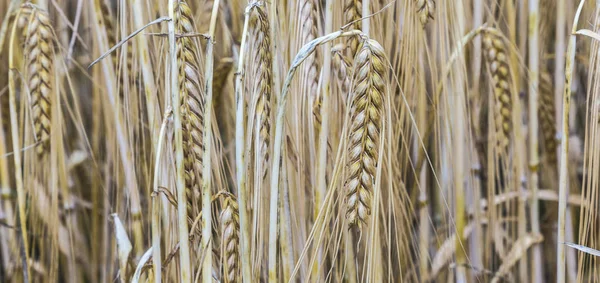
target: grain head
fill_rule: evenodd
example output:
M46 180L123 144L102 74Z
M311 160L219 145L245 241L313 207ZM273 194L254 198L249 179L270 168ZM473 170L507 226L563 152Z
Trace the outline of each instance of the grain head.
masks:
M31 97L30 104L33 120L35 137L37 142L36 151L39 156L45 155L48 151L51 126L51 119L52 115L51 110L52 93L54 92L54 62L55 58L54 43L54 31L52 27L47 13L30 4L24 4L22 7L20 23L24 31L25 47L25 64L26 68L27 84Z
M362 0L346 0L344 7L344 17L346 23L355 22L351 25L351 29L360 29L362 27L360 19L362 18ZM360 41L358 37L352 37L347 40L350 50L350 57L353 59L359 47Z
M510 141L512 126L512 85L510 68L509 63L509 58L506 49L505 44L500 36L492 33L485 33L483 39L483 44L485 56L488 68L491 74L493 83L494 105L494 115L499 151L507 154Z
M256 154L260 160L262 170L261 174L262 178L266 177L268 166L271 123L271 118L272 72L271 68L272 64L272 59L269 23L267 15L261 7L257 7L253 12L251 22L254 27L252 35L254 39L250 58L253 62L254 70L252 70L255 79L252 83L251 89L256 101L255 122Z
M223 209L220 215L220 219L222 238L222 244L221 242L222 249L221 253L224 259L223 267L225 272L224 273L225 282L235 282L239 277L239 238L240 240L239 211L236 197L229 193L225 193Z
M430 19L434 19L433 14L435 10L435 2L432 0L418 0L416 1L417 11L417 15L422 25L425 26L428 22Z
M177 41L177 51L179 74L179 82L181 102L180 109L183 129L184 165L186 184L186 191L188 203L188 216L192 217L195 213L195 205L199 203L200 187L202 180L203 154L204 148L203 144L204 96L201 79L197 46L192 37L188 37L182 36ZM178 1L176 8L176 33L181 34L187 34L195 32L192 11L185 1Z
M371 200L375 182L376 168L378 164L378 158L380 136L382 129L382 115L384 104L386 69L384 50L376 41L365 38L356 56L354 64L353 91L350 109L350 123L348 139L348 152L347 175L345 184L346 190L346 203L347 207L346 216L350 226L357 225L360 229L360 222L366 223L366 219L370 212L372 204Z

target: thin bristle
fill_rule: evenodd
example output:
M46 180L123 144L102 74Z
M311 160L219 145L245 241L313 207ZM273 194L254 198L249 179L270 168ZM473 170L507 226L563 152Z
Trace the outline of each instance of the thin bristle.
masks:
M345 184L347 192L347 208L346 217L350 226L357 225L360 229L360 222L366 223L366 218L370 214L372 193L374 189L376 170L378 162L379 143L382 127L383 103L386 85L385 81L386 73L385 57L383 48L375 40L364 40L360 49L355 58L352 102L350 110L350 123L348 142L348 163L347 167L348 173Z

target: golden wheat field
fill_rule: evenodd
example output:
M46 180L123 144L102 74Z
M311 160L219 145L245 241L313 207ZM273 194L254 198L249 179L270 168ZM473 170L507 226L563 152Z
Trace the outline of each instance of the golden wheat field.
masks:
M600 282L600 0L69 0L0 0L0 282L185 282L295 282L533 282Z

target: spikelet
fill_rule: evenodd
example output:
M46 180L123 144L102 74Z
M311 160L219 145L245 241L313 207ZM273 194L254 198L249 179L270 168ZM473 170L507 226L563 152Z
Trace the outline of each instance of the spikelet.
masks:
M435 10L435 2L432 0L415 0L418 2L416 3L417 9L417 15L422 25L424 26L428 23L429 19L434 19L433 14Z
M342 94L349 94L351 81L350 79L352 75L351 73L352 69L352 65L351 61L348 57L343 54L344 45L338 44L332 48L333 57L332 60L336 76L336 80L338 85L340 89ZM345 99L348 97L344 96L343 98Z
M371 197L373 192L378 161L379 142L382 129L383 102L385 91L386 66L383 48L375 40L364 40L356 56L354 65L353 92L350 113L350 123L348 141L348 154L347 175L345 185L347 191L346 202L347 208L346 217L350 226L356 225L360 228L361 222L366 223L366 218L370 214L371 204Z
M223 265L225 282L237 282L239 275L239 264L240 260L239 255L239 244L240 230L238 205L235 196L229 193L224 193L225 195L223 209L220 215L220 222L222 229L221 231L222 235L222 244L221 242L222 249L221 254L223 255L224 261Z
M26 3L21 6L21 17L19 20L19 26L23 28L25 43L25 52L26 56L25 63L26 68L28 89L31 96L31 108L33 120L35 137L37 142L36 149L38 156L44 156L48 151L51 126L51 97L54 90L53 82L54 80L54 62L55 58L54 43L54 32L47 13L30 4Z
M264 11L261 7L257 7L252 15L251 22L254 27L252 36L254 40L250 60L253 60L253 64L254 68L252 72L254 79L251 88L251 92L257 101L256 107L255 126L256 131L255 136L257 143L257 148L255 154L260 158L261 174L262 178L266 177L268 167L269 155L270 132L271 124L270 120L271 112L272 64L272 55L270 49L271 42L268 18Z
M200 185L202 182L202 160L204 148L202 141L203 137L204 94L202 93L201 76L199 68L199 64L198 51L195 43L191 37L180 37L177 41L177 51L179 74L180 97L181 101L180 108L182 120L183 130L184 163L188 216L193 218L195 214L194 209L195 204L199 203L200 189ZM185 1L179 1L176 5L176 17L175 21L176 33L180 34L191 33L195 32L192 11Z
M346 0L344 7L345 22L348 23L356 21L351 27L351 29L361 29L362 27L360 20L362 16L362 0ZM353 59L358 49L360 41L358 37L354 36L354 37L349 37L347 43L350 48L350 57Z
M510 141L512 125L511 119L512 115L512 100L511 96L512 86L510 71L509 60L504 43L501 37L495 34L489 32L484 34L483 39L483 43L487 65L492 75L494 92L494 116L496 128L498 149L502 153L508 153L508 149Z

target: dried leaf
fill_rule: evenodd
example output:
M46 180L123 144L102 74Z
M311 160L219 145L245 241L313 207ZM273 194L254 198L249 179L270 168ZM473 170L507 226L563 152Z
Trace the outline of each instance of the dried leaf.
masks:
M503 277L508 274L511 268L526 254L528 249L535 244L542 242L544 238L541 234L532 234L530 233L518 239L514 244L512 248L507 255L505 259L497 272L491 282L493 283L498 282Z
M454 255L456 250L456 234L451 235L440 247L433 260L432 265L432 269L430 279L434 279L444 266L445 266L450 262ZM468 224L465 228L463 232L463 237L464 239L468 238L473 230L473 224Z
M582 35L587 36L596 40L600 41L600 34L597 33L587 29L581 29L574 33L577 35Z
M600 251L592 248L587 247L582 245L566 242L567 243L563 243L568 246L576 249L585 253L587 253L595 256L600 257Z
M132 277L131 282L134 283L138 283L142 273L143 269L147 262L151 259L152 255L153 247L150 247L142 256L139 261L133 276Z
M126 282L127 266L130 254L132 250L132 245L128 237L125 229L117 214L112 214L114 220L115 230L115 234L117 245L118 255L120 267L120 274L121 282Z

